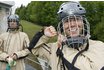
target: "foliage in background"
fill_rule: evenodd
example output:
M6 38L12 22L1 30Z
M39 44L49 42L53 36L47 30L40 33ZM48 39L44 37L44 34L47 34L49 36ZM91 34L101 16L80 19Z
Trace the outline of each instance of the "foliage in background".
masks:
M29 21L39 25L45 26L54 25L52 26L57 26L58 21L59 22L57 18L58 18L57 15L58 9L61 3L64 3L61 1L31 1L33 2L29 3L27 7L26 7L22 5L21 6L21 7L16 9L16 15L17 13L20 17L20 19Z
M20 19L30 21L28 22L33 22L35 24L42 25L40 26L52 25L56 27L59 21L57 18L58 18L57 15L58 17L57 13L59 6L64 2L60 1L31 1L33 2L29 3L26 7L22 5L21 6L21 7L16 9L16 15L17 13L20 17ZM90 25L91 29L91 39L101 40L104 41L104 25L103 27L104 23L104 1L86 1L88 2L84 1L79 2L83 5L81 6L84 6L86 10L87 11L86 16L91 26Z
M104 26L101 25L104 25L104 20L103 22L104 18L104 1L92 1L84 2L86 1L83 2L82 0L81 4L85 7L87 14L86 12L86 16L90 24L91 31L91 35L92 37L91 38L93 39L100 40L104 41L104 38L101 37L104 36L104 32L103 29L104 31ZM101 35L103 36L98 36ZM100 33L100 34L99 35L99 33Z

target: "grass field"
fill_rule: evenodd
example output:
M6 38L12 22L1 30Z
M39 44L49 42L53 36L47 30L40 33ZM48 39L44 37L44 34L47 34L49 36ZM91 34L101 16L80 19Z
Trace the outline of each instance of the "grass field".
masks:
M21 20L20 23L21 23L23 27L23 31L28 34L30 41L32 39L35 33L41 30L42 26L37 25L27 21L23 20ZM51 41L48 42L52 42L56 41L56 37L55 37L49 40Z
M41 31L42 26L37 25L27 21L23 20L21 20L20 23L21 23L23 27L23 31L28 34L30 40L31 40L35 33L39 31L40 29Z

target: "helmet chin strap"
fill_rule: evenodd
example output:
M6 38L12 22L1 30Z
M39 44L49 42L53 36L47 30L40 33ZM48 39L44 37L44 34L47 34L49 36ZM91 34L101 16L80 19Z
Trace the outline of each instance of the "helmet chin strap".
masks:
M20 28L18 27L23 25L18 24L20 23L18 21L17 23L17 27L15 28L11 28L8 22L8 27L7 32L10 31L16 31ZM23 29L23 28L22 26L22 31Z
M16 28L9 28L8 27L7 32L10 31L16 31L20 28L18 27Z
M65 42L63 42L63 45L67 45L69 48L73 48L79 50L79 47L83 46L86 42L87 44L87 39L86 41L85 37L82 37L78 36L80 37L77 37L69 38L69 36Z

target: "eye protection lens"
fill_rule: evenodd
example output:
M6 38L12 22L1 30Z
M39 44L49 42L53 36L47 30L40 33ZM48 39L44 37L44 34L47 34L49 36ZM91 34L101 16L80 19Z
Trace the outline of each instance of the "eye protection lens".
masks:
M12 19L7 22L18 22L16 20Z

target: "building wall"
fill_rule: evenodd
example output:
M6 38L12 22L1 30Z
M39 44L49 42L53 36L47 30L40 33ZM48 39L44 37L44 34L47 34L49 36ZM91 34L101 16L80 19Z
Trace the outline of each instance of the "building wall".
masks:
M4 32L6 32L8 26L7 23L7 16L10 14L8 12L10 11L5 8L0 7L0 34Z

